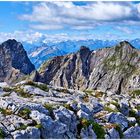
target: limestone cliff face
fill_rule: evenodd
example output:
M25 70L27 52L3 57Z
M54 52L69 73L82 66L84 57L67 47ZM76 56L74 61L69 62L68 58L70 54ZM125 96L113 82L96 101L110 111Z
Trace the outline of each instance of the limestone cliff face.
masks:
M19 73L26 74L30 74L34 69L35 71L35 68L33 64L32 64L27 56L26 52L23 47L22 44L13 39L13 40L10 39L6 41L0 45L0 81L5 81L5 79L8 83L8 81L11 77L16 76L14 77L18 76Z
M39 81L56 86L60 86L69 88L78 89L99 89L106 92L107 91L109 91L120 94L119 93L126 90L126 89L130 89L135 88L135 87L140 88L140 83L139 85L140 77L139 71L140 65L140 51L134 48L129 42L125 41L124 41L122 42L121 42L117 45L113 47L109 48L100 49L95 52L96 51L91 51L86 47L81 47L79 51L77 53L73 53L68 55L58 57L54 57L54 58L44 63L41 67L38 74L37 75L36 81Z

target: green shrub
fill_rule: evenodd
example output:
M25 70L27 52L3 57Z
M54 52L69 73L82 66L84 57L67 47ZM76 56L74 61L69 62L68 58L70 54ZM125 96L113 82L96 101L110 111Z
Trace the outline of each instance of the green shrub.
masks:
M103 128L103 126L102 128L100 124L99 126L99 124L94 122L93 124L92 122L94 132L96 133L98 139L104 139L105 137L105 132Z
M136 121L139 125L140 127L140 118L136 112L135 110L130 110L129 113L130 118L131 117L135 117L136 119Z
M25 108L21 110L20 110L18 114L19 116L24 118L27 119L29 118L29 113L30 115L31 111L29 108Z
M91 120L88 120L83 118L83 119L80 120L80 122L81 128L85 128L89 126L90 125L92 125L93 130L97 136L98 139L104 139L105 137L105 131L102 126L95 122ZM80 128L80 127L79 126L79 128Z
M120 109L120 106L118 102L114 101L111 102L109 102L117 107L117 109Z
M49 90L48 86L44 84L41 84L37 86L39 88L47 92L49 91Z
M0 128L0 139L4 139L5 135L3 130Z
M121 129L120 125L118 124L117 123L115 129L119 132L120 138L123 138L123 131Z
M17 128L17 130L24 130L29 126L22 124L21 123L20 127Z
M136 117L136 114L135 110L130 110L129 112L129 116L132 117Z
M104 110L110 112L108 113L113 112L118 112L118 110L117 109L113 109L107 106L104 106Z
M35 87L40 88L40 89L45 91L48 92L49 90L48 86L45 84L38 84L30 80L26 82L25 85L30 85Z
M60 89L55 89L56 91L66 93L70 93L68 89L64 88Z
M20 88L15 88L14 91L18 93L18 95L24 98L30 98L32 95L26 92L24 92L24 90Z
M87 89L82 92L85 92L87 94L92 95L93 91L94 90Z
M140 94L140 90L135 90L131 92L132 96L139 96Z
M7 92L11 92L13 89L9 87L5 87L4 86L3 91Z
M102 97L105 93L101 91L96 91L95 93L95 97L98 98Z
M43 128L42 124L39 124L35 125L35 127L39 129Z
M54 108L53 109L53 104L45 103L44 106L49 112L52 112Z
M70 110L74 110L73 109L70 105L71 104L65 104L63 105L66 109Z
M0 108L0 112L4 115L11 115L12 113L12 111L8 109L6 109Z
M85 102L89 102L89 97L90 96L86 95L82 97L83 101Z
M135 107L137 108L135 109L140 110L140 105L139 105Z
M0 112L3 114L5 114L5 109L1 108L0 107Z
M63 104L63 106L67 109L73 111L76 115L77 113L77 112L74 108L69 105L71 104ZM73 103L77 104L77 101L73 101Z

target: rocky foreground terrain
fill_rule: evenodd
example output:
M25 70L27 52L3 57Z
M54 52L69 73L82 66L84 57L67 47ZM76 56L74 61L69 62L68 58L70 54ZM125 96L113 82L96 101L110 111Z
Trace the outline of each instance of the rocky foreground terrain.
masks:
M16 139L21 138L27 139L58 138L68 139L79 138L90 138L94 139L98 138L103 139L132 138L140 139L140 60L140 51L136 49L128 42L124 41L113 47L101 49L96 51L92 51L83 46L77 53L72 53L68 55L55 57L45 62L37 72L34 66L30 61L21 43L20 43L15 40L8 40L0 45L0 90L0 138L12 138Z
M103 92L95 90L89 90L81 91L57 87L48 86L45 84L29 81L23 81L11 87L6 84L1 83L0 96L0 138L15 138L13 139L22 138L86 138L105 138L109 139L118 138L140 138L140 99L138 94L133 92L133 96L128 94L124 95L111 94L107 94Z

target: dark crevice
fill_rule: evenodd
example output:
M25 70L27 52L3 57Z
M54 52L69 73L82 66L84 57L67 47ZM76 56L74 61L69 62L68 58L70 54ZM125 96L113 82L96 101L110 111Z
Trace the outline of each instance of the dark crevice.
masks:
M117 92L115 93L117 94L121 94L122 85L123 81L123 77L120 81Z
M108 73L104 73L103 75L99 73L99 77L96 82L95 82L93 86L95 90L96 88L97 90L97 87L99 83L99 81Z

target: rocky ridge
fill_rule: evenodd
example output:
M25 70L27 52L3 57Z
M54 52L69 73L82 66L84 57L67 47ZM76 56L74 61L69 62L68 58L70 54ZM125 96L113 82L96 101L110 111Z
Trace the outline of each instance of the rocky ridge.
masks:
M35 70L35 68L34 66L30 61L25 50L24 49L21 43L15 40L10 39L0 44L0 80L1 82L5 81L9 83L11 83L15 80L21 76L29 74L34 70Z
M52 59L45 62L42 66L39 71L40 72L36 74L35 81L39 81L45 83L50 84L54 86L61 86L67 88L78 89L82 90L87 89L91 89L95 90L97 89L106 92L112 92L118 94L122 92L124 93L131 90L140 88L139 80L140 76L139 69L140 71L140 52L139 50L134 48L129 42L125 41L121 42L117 45L113 47L109 48L100 49L96 51L90 51L89 48L83 46L80 49L77 53L72 53L68 55L55 57Z
M102 138L110 139L117 138L140 138L140 104L139 100L140 96L136 95L133 97L130 95L121 95L113 94L109 95L103 92L98 90L90 91L89 90L81 91L59 87L48 86L44 84L38 82L26 81L22 81L14 86L10 87L3 83L0 84L1 87L0 92L0 138L15 138L13 139L22 138L26 139L33 138L64 138L93 138L91 139Z

